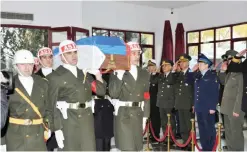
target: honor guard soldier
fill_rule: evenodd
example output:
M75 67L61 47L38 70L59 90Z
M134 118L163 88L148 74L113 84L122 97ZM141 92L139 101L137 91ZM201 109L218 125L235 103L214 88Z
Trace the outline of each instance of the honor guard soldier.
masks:
M146 125L146 121L149 116L150 110L150 105L149 101L150 97L149 92L149 84L150 76L148 72L138 67L140 59L141 49L138 43L132 42L128 42L127 44L131 52L130 57L130 61L131 67L129 71L118 70L113 73L110 77L109 86L109 94L113 99L117 99L114 105L115 111L114 134L116 145L116 147L122 151L139 151L143 149L143 130Z
M95 143L94 120L91 108L95 106L92 101L92 91L99 95L104 96L106 89L106 83L102 79L101 75L98 70L96 71L90 71L95 75L97 80L95 80L88 74L84 71L78 69L76 65L78 61L77 50L77 46L73 41L69 40L65 40L59 44L59 51L62 63L58 68L47 77L49 82L49 100L51 104L51 107L54 107L54 122L53 129L59 149L57 150L72 151L95 151L96 149Z
M219 95L219 89L220 85L216 72L213 72L209 70L213 63L203 54L199 54L199 60L198 58L199 66L198 64L199 72L195 74L194 73L195 78L194 87L194 109L196 113L197 117L198 126L199 126L200 141L202 146L202 150L205 151L212 151L215 143L216 134L215 123L215 117L216 107L218 103Z
M46 76L52 73L53 69L52 70L53 62L53 53L51 49L47 47L44 47L38 50L40 51L37 52L37 56L39 63L41 66L41 68L35 73L45 79L46 79ZM47 145L47 149L48 151L52 151L56 148L58 148L58 145L57 145L54 132L52 132L51 136L48 140L46 144Z
M50 121L52 116L52 110L48 103L47 96L48 85L47 81L36 75L32 75L34 64L34 58L31 52L27 50L20 50L15 53L14 60L14 68L16 69L18 74L14 77L15 85L15 89L14 93L10 95L9 100L9 124L7 132L6 139L7 151L46 151L46 147L45 140L47 140L50 135L47 134L48 129L45 123ZM44 134L44 130L46 131Z
M181 71L175 73L176 77L175 92L175 109L177 109L179 114L180 131L181 137L182 135L183 142L186 142L189 137L190 132L191 128L191 124L190 120L192 115L191 109L192 111L193 101L193 85L188 82L188 78L190 71L189 66L189 62L191 59L191 57L189 55L185 54L179 56L179 60L176 63L173 68L173 72L177 71L178 65L178 63ZM190 147L183 148L186 149L190 150Z
M174 136L176 132L175 133L176 128L175 121L174 109L175 101L175 87L174 89L175 81L175 77L173 73L172 74L173 61L169 60L163 60L161 66L161 74L159 75L158 86L157 104L157 108L158 106L160 111L161 124L163 132L165 132L167 126L168 120L167 114L170 114L171 116L171 125Z
M222 64L221 68L221 72L219 76L221 83L225 85L222 100L220 112L224 114L224 121L225 133L227 149L230 151L244 151L244 140L243 131L244 113L241 109L243 93L243 73L241 72L237 72L235 68L236 68L235 64L240 64L238 63L233 62L234 58L232 58L238 54L238 52L234 50L230 50L225 53L226 58L227 57L228 61Z
M151 118L152 127L154 131L156 137L159 138L160 128L161 127L160 118L159 108L156 106L157 102L158 84L159 73L157 72L156 61L153 59L152 59L148 61L148 70L151 76L150 77L150 86L149 90L150 94L150 120ZM156 141L152 134L150 140L155 142Z

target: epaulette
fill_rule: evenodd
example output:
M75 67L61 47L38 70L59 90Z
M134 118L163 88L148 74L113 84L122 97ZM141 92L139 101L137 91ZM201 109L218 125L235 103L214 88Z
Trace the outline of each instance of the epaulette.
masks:
M43 79L47 81L49 80L45 78L41 78Z

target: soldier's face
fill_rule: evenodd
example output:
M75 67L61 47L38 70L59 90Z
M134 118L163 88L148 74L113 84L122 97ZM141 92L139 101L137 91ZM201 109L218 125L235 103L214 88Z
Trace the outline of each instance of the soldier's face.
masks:
M35 64L30 64L26 63L24 64L18 64L16 65L18 69L18 73L24 76L31 76L33 71L34 65Z
M208 64L207 64L203 62L199 62L199 69L200 71L204 71L204 70L208 69Z
M156 66L150 66L149 65L148 70L150 73L154 73L156 70Z
M42 64L42 66L46 67L50 67L48 68L52 67L53 61L53 56L51 55L44 55L40 57L40 60Z
M181 70L184 70L188 68L189 66L189 62L187 61L180 61L179 63Z
M141 52L137 50L135 51L131 51L130 60L130 61L132 65L139 65L140 57Z
M62 55L61 56L62 61L67 64L74 65L74 66L77 65L78 60L77 51L72 51L74 52L69 52L65 53Z
M164 73L170 72L172 70L172 66L170 64L166 64L162 66L162 69Z

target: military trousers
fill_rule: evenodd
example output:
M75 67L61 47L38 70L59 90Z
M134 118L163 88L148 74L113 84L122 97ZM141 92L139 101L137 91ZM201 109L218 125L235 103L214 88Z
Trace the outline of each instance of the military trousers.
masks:
M191 128L191 124L190 120L191 118L191 114L190 110L178 109L179 116L180 128L180 133L182 137L184 143L185 142L188 140Z
M244 141L243 128L244 118L243 116L235 117L231 115L224 115L224 119L225 135L227 147L229 151L244 151Z
M173 112L172 113L172 108L160 108L160 112L161 124L163 132L165 132L165 131L167 127L168 122L168 118L167 114L170 114L171 115L170 120L171 125L174 136L176 135L176 133L175 135L176 131L175 116Z
M202 146L202 150L205 151L212 151L213 147L215 143L216 134L215 123L215 114L211 114L203 112L197 112L197 121L199 129L200 141Z

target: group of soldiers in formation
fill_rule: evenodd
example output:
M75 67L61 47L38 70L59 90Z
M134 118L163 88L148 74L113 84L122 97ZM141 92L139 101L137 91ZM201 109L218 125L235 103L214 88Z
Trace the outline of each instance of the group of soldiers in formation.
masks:
M186 142L190 134L192 113L196 113L199 126L200 139L203 150L212 151L216 136L214 115L219 99L219 85L224 83L224 91L221 104L221 111L224 115L224 123L227 145L229 150L244 150L244 141L242 129L242 125L244 118L244 111L247 111L246 104L247 87L246 83L246 62L240 62L245 50L240 53L232 50L226 52L220 72L209 70L213 63L203 54L199 54L198 65L190 70L189 66L190 56L185 54L180 55L175 65L171 60L163 60L160 71L156 70L156 64L154 60L148 61L148 71L139 67L141 49L138 43L132 42L127 43L131 51L130 56L130 70L115 70L110 73L103 74L98 70L92 70L78 69L77 64L78 60L76 44L70 40L65 40L59 44L59 53L62 64L56 69L52 70L53 58L53 53L51 49L46 47L40 49L37 54L41 68L34 74L34 56L29 50L20 50L15 53L13 63L17 74L14 78L15 84L14 93L9 95L9 114L7 131L5 137L7 151L52 151L55 147L60 151L96 151L110 150L110 140L114 136L116 147L122 151L141 151L143 147L143 131L150 116L157 138L161 127L155 127L157 122L161 124L163 131L165 131L167 122L167 113L171 114L171 122L174 135L176 129L175 116L176 110L179 118L179 128L183 141ZM154 114L159 112L158 117ZM185 149L190 150L190 146Z

